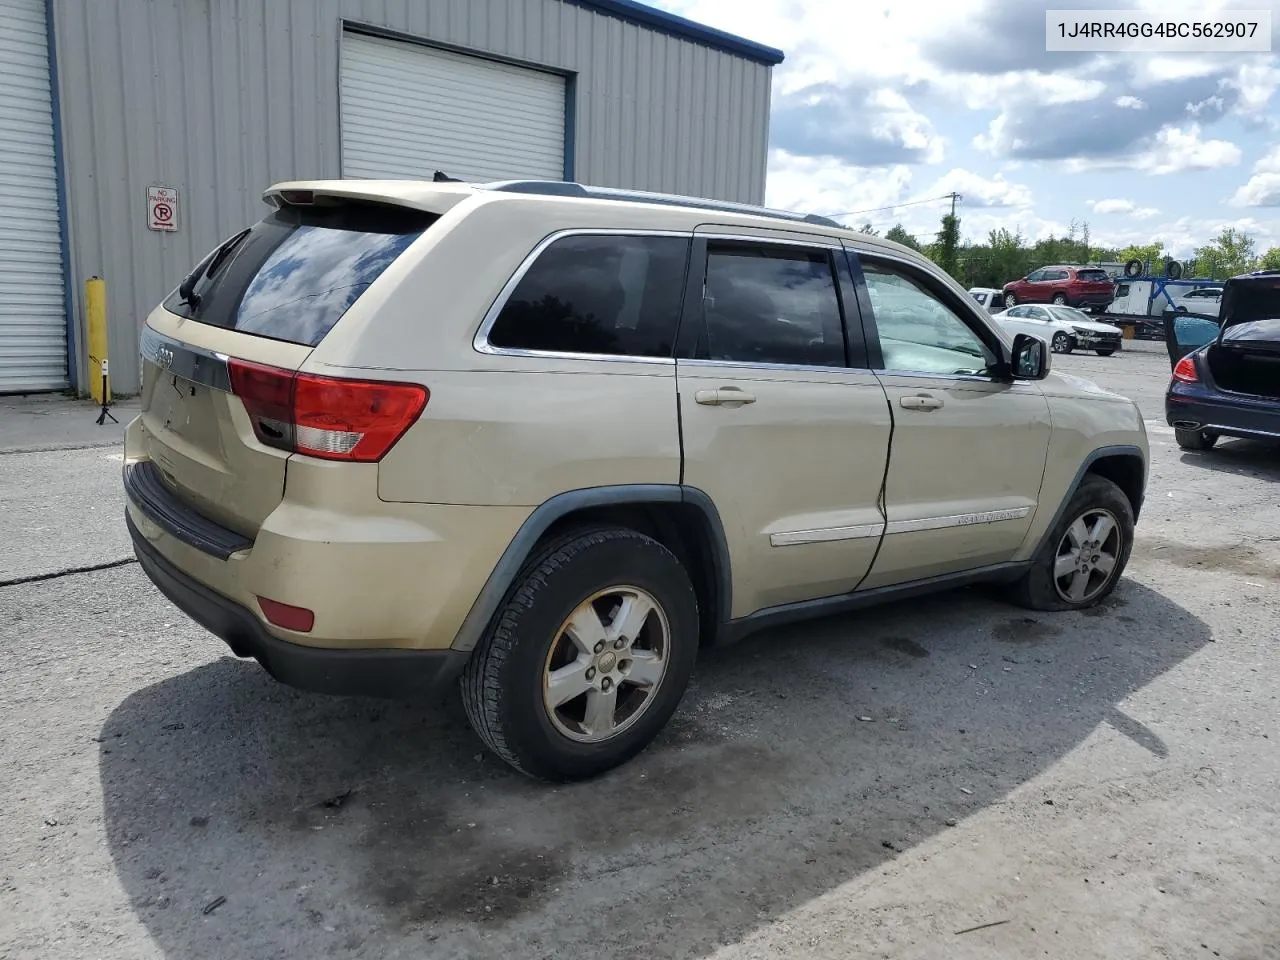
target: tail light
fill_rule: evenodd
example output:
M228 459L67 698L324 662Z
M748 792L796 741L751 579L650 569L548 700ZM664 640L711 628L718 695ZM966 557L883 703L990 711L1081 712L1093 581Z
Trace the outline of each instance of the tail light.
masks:
M228 363L233 393L243 401L258 440L267 446L324 459L360 462L378 462L419 417L429 399L429 390L419 385L325 377L282 369L233 358Z
M1181 358L1176 364L1173 371L1172 376L1174 380L1185 383L1199 383L1199 378L1198 373L1193 356L1188 355Z

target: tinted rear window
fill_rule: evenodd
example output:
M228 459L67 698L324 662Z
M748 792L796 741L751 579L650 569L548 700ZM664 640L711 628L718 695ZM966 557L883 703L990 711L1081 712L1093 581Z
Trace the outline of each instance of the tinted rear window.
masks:
M1089 282L1109 282L1109 278L1105 271L1099 270L1078 270L1077 274L1078 280Z
M225 242L196 268L195 304L185 303L178 289L165 301L166 309L195 321L276 339L315 347L371 284L438 217L434 214L379 204L345 202L337 205L284 208Z
M521 279L488 333L489 344L501 348L584 354L647 357L671 357L681 306L689 245L688 238L586 235L565 237L552 243L536 260Z

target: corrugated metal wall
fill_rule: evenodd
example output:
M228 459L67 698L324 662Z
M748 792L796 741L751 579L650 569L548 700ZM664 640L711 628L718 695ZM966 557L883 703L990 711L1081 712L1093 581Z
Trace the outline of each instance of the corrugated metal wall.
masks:
M206 251L266 210L259 197L264 187L279 180L339 176L338 53L343 19L576 73L575 176L579 181L758 203L763 201L770 98L770 68L558 0L92 0L54 0L74 285L78 302L85 277L103 275L108 284L112 370L118 391L137 389L137 328L146 314ZM181 228L171 235L146 229L146 189L154 183L179 188Z

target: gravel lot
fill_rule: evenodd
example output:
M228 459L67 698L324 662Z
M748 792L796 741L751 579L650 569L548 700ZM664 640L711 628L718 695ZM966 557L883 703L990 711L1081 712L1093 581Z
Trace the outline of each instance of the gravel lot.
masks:
M1234 440L1208 455L1180 453L1161 415L1168 366L1159 344L1131 343L1118 356L1054 358L1059 367L1140 399L1148 421L1155 462L1129 576L1107 606L1082 614L1030 616L973 591L773 632L703 658L677 722L640 760L594 783L552 789L522 779L482 750L454 701L428 706L326 698L286 690L186 620L130 565L58 576L58 571L128 559L114 450L99 447L1 455L0 630L5 658L0 674L0 956L16 958L204 958L701 957L1084 958L1280 958L1280 672L1276 667L1280 606L1280 451Z

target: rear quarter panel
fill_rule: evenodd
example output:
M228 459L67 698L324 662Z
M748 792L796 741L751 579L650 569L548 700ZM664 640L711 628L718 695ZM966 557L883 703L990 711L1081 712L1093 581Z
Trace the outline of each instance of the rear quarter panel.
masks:
M450 504L535 506L567 490L623 483L679 483L680 449L674 362L589 359L483 353L474 349L474 335L508 280L543 239L564 229L672 230L672 214L640 205L557 203L501 195L473 198L453 208L382 275L314 351L305 368L319 373L422 383L431 393L424 414L379 464L379 497L387 501Z

